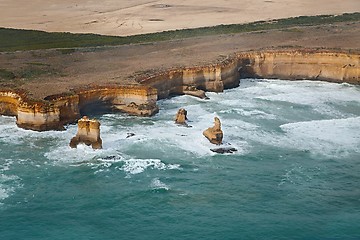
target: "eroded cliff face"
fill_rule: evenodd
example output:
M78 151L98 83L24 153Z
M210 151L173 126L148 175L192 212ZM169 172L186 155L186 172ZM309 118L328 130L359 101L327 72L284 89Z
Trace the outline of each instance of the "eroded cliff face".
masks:
M0 115L16 116L16 122L19 127L38 131L53 130L62 130L64 125L75 121L81 117L81 109L88 105L95 103L99 103L121 111L127 112L131 114L142 116L150 116L158 112L158 108L156 104L157 96L157 90L150 87L144 86L120 86L116 87L96 87L92 89L84 90L79 90L72 95L55 95L46 97L44 101L33 101L28 98L25 92L8 91L0 91Z
M172 95L185 94L203 96L196 92L195 89L215 92L220 92L228 88L238 87L241 78L274 78L294 80L308 79L309 80L322 80L334 82L345 82L353 84L360 84L360 58L359 54L342 53L321 51L297 51L293 50L285 51L277 51L258 51L238 53L217 64L212 64L208 66L203 66L171 70L153 76L141 78L139 82L153 87L158 89L158 98L165 98ZM190 88L194 89L193 94L185 90Z
M223 132L221 128L221 123L219 118L215 116L214 121L214 126L212 127L210 127L203 131L203 134L211 143L219 145L222 144L223 134Z
M82 111L89 106L100 105L105 106L139 116L151 116L159 111L156 104L157 98L166 98L172 95L186 94L206 98L204 91L222 92L225 88L238 87L241 78L274 78L296 80L306 79L313 80L322 80L343 83L360 84L360 55L341 52L336 52L305 50L285 50L279 51L274 50L270 51L257 51L237 53L220 62L213 64L188 68L173 69L148 76L139 77L138 81L142 86L137 85L106 87L94 87L86 89L78 90L72 95L55 95L46 97L44 101L30 101L24 92L6 90L0 91L0 114L5 115L17 116L17 123L19 127L41 131L45 130L62 129L64 124L76 121L82 115Z
M148 77L140 78L139 83L153 87L158 90L158 99L166 98L172 95L187 94L201 97L205 97L202 92L196 91L198 90L216 92L221 92L226 88L236 87L239 85L240 77L238 69L238 61L235 59L229 59L221 63L189 68L174 69ZM193 89L190 92L189 89Z
M272 51L268 52L261 52L241 53L236 55L239 62L240 67L239 71L242 77L250 77L273 78L296 80L306 79L313 80L322 80L341 83L345 82L353 84L360 84L360 58L359 54L334 53L328 52L302 51Z
M23 94L15 92L14 92L10 90L2 90L4 91L0 91L0 113L1 115L12 116L17 116L17 114L19 103L20 102L22 98L21 95Z
M144 86L124 86L120 88L116 87L110 88L82 90L78 91L79 101L79 107L80 109L93 104L98 103L110 106L110 107L130 114L142 116L151 116L158 112L158 108L156 104L157 98L157 93L156 89L150 87Z
M69 144L71 148L76 148L78 144L83 143L89 146L91 145L93 149L101 149L102 147L102 140L100 136L100 122L94 119L89 119L88 117L84 116L84 117L78 120L78 130L76 136L71 139L70 144Z

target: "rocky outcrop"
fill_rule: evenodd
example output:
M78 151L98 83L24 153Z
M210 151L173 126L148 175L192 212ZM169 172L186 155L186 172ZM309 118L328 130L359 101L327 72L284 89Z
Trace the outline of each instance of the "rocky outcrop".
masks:
M226 60L205 66L199 66L187 68L174 69L149 76L139 77L138 82L158 89L158 99L165 98L175 95L187 94L203 98L203 93L198 91L205 91L222 92L224 89L238 87L241 78L273 78L295 80L300 80L304 79L313 80L320 80L343 83L360 84L360 58L359 54L346 53L342 52L330 52L323 50L268 50L266 51L260 51L242 52L229 56Z
M222 148L209 149L213 152L222 154L229 153L233 153L237 151L237 149L232 147L220 147Z
M185 125L187 125L186 121L187 119L187 112L184 108L180 108L177 113L175 119L175 123Z
M46 97L44 101L31 101L24 92L5 90L0 91L0 114L5 115L17 116L17 125L23 128L41 131L45 130L62 129L64 124L76 121L85 111L89 106L99 105L107 106L113 109L141 116L151 116L159 111L155 100L175 95L186 94L206 99L205 91L221 92L227 88L238 87L241 78L274 78L296 80L306 79L311 80L321 80L342 83L360 84L360 55L355 53L337 52L331 52L323 50L270 50L263 51L240 52L232 55L223 61L203 66L198 66L187 68L172 69L147 76L141 76L136 80L144 86L137 85L133 86L93 87L76 91L69 95L58 95Z
M159 111L159 109L155 102L150 103L138 104L134 103L136 102L131 102L131 103L127 105L117 106L115 104L116 109L120 110L127 113L131 115L140 116L151 116L155 114Z
M19 127L38 131L53 130L60 130L64 129L64 124L75 122L82 114L82 110L90 105L95 104L105 105L114 110L122 111L131 114L141 116L151 116L158 112L158 108L156 104L157 96L157 91L153 88L145 86L116 86L112 87L95 87L91 89L84 89L75 91L75 93L68 95L57 95L49 96L42 100L36 101L29 99L26 93L21 91L4 90L0 92L0 114L3 115L17 116L16 122Z
M183 90L182 93L186 95L197 97L201 99L208 99L208 97L206 95L204 90L200 90L198 89L194 86L183 86Z
M24 94L20 93L14 92L10 90L2 90L4 91L0 91L0 113L1 115L12 116L17 116L19 104L20 100L21 102L22 96Z
M100 137L100 122L94 119L89 119L88 117L84 116L84 117L78 120L78 130L76 136L71 139L70 144L69 144L71 148L76 148L78 144L84 143L88 146L90 146L91 145L93 149L101 149L102 147L102 140Z
M359 54L353 54L337 52L322 52L309 50L307 51L304 50L300 51L272 51L240 53L237 56L239 63L239 70L241 77L266 78L273 78L293 80L300 80L304 79L313 80L325 80L325 81L342 83L343 82L354 84L360 84L360 58Z
M238 62L236 58L227 59L227 60L217 64L211 64L207 66L201 66L188 68L172 69L166 72L162 72L151 76L139 77L138 82L142 84L156 88L158 92L158 99L166 98L173 95L177 95L186 94L202 98L207 98L204 91L221 92L226 88L236 87L239 85L240 77L238 70Z
M110 107L115 110L119 110L130 114L142 116L151 116L158 112L158 108L156 104L157 98L157 93L156 89L150 87L144 86L135 85L129 86L113 87L99 88L80 90L77 91L77 95L79 96L79 105L80 111L90 105L98 104L102 105L106 105Z
M222 144L223 135L223 131L221 129L221 123L218 117L215 117L214 120L214 126L207 129L203 132L203 134L211 143L219 145Z

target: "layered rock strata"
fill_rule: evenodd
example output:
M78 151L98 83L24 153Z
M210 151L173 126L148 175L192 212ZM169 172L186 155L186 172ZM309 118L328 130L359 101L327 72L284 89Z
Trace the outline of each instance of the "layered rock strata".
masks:
M214 120L214 126L207 129L203 132L203 134L211 143L219 145L222 144L223 135L223 131L221 129L221 123L219 118L217 117L215 117Z
M63 95L49 96L43 101L30 101L25 93L8 90L0 90L0 114L5 115L17 116L17 125L23 128L42 131L43 130L62 129L64 124L76 121L82 115L82 111L88 107L97 104L109 106L114 109L141 116L151 116L157 112L156 100L176 95L187 94L206 99L205 91L221 92L225 89L239 86L240 78L274 78L294 80L306 79L311 80L321 80L340 83L360 84L360 55L355 53L333 52L322 50L269 50L267 51L260 51L242 52L234 54L223 61L205 66L199 66L187 68L172 69L165 72L161 72L148 76L139 77L137 82L146 86L95 87L91 89L79 90L70 95Z
M237 53L229 57L224 61L206 66L200 66L188 68L172 69L168 71L149 76L139 78L138 82L153 87L157 89L159 99L175 95L187 94L204 98L204 94L198 90L206 91L221 92L225 89L239 86L240 78L264 78L277 79L300 80L306 79L311 80L321 80L340 83L360 84L360 55L351 53L308 50L270 50L266 51L259 51L243 52Z
M202 98L206 98L205 91L217 92L221 92L226 88L238 87L240 79L240 74L238 70L238 62L236 58L232 58L217 64L211 64L207 66L203 66L187 68L173 69L150 76L142 77L139 78L138 82L142 84L156 88L158 91L158 98L161 99L169 97L173 95L179 95L186 94L196 96Z
M177 113L175 119L175 123L185 125L187 125L186 120L187 122L187 112L184 108L180 108Z
M71 95L55 95L47 97L41 101L34 101L30 100L25 92L19 92L8 90L0 91L0 114L5 115L16 116L16 122L18 126L22 128L40 131L51 130L62 130L65 124L74 122L81 117L81 110L92 104L97 104L106 105L113 109L141 116L151 116L159 111L156 104L157 96L157 91L153 88L145 86L118 86L116 87L94 87L93 89L79 90Z
M268 78L273 78L293 80L301 80L305 79L312 80L321 80L340 83L360 84L360 54L354 54L337 52L321 52L308 50L310 51L277 51L259 52L241 53L237 54L240 76L243 77Z
M70 144L69 144L71 148L76 148L78 144L84 143L88 146L90 146L91 145L93 149L101 149L102 147L102 140L100 136L100 122L94 119L89 119L88 117L84 116L84 117L78 120L78 130L76 136L71 139Z

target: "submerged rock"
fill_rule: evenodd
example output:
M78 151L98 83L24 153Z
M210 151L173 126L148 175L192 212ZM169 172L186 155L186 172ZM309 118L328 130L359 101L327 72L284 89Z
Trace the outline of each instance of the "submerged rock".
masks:
M219 145L222 143L223 136L223 132L221 129L221 123L218 117L215 117L214 120L214 126L207 129L203 132L203 134L211 143Z
M232 147L224 147L222 148L210 149L211 151L222 154L227 153L233 153L237 151L237 149Z
M75 137L72 138L69 145L73 148L76 148L78 144L83 143L84 143L89 146L91 145L93 149L101 149L102 147L102 140L100 137L100 123L99 121L94 119L90 119L86 116L85 116L79 120L78 121L78 131Z
M127 134L126 138L129 138L135 136L135 133L130 133L132 132L128 133Z

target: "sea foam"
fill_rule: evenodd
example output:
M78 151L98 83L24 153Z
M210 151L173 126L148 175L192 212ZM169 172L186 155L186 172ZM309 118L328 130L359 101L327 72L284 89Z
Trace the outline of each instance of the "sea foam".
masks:
M170 190L170 187L161 181L160 180L159 178L156 178L152 179L152 180L150 184L150 188L153 190L166 190L166 191Z
M302 149L309 149L317 151L317 152L331 155L335 153L347 152L348 151L360 152L360 117L356 117L354 118L322 120L317 120L284 124L279 127L286 132L287 137L291 140L295 147Z

